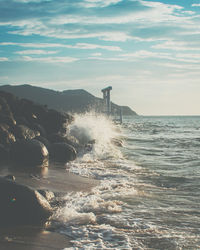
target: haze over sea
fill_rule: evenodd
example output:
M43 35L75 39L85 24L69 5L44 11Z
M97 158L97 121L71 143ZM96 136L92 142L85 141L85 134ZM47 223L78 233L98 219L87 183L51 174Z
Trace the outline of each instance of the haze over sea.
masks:
M73 249L173 249L200 249L200 220L199 203L200 181L200 116L173 116L153 117L137 116L125 119L122 125L115 125L105 117L87 114L76 117L75 122L71 127L71 133L75 133L82 141L95 138L96 142L92 151L68 165L69 171L83 176L92 177L100 180L100 184L89 193L69 193L63 198L67 204L55 214L55 219L60 221L56 230L72 237ZM116 147L110 142L113 137L123 139L123 148Z

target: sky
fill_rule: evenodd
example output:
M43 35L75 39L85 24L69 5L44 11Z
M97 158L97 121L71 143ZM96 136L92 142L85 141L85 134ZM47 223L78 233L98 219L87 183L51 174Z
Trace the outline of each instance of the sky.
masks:
M28 84L56 90L78 89L82 88L97 96L101 97L101 89L112 85L111 100L121 105L128 105L139 114L144 115L200 115L200 0L156 0L152 1L146 0L0 0L0 85L10 84L15 85Z

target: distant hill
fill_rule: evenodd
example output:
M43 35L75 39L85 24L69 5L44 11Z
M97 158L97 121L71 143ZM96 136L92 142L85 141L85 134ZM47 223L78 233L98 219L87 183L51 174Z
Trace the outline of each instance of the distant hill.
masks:
M4 91L9 92L21 98L25 98L31 100L40 104L46 105L51 108L55 109L59 111L63 111L81 113L93 109L101 113L104 109L103 100L94 96L88 92L82 89L70 90L60 91L56 91L49 89L27 85L20 85L16 86L12 85L4 85L0 86L0 90ZM112 112L119 113L120 108L122 108L123 115L129 115L132 116L138 114L127 106L120 106L116 104L112 103L111 106Z

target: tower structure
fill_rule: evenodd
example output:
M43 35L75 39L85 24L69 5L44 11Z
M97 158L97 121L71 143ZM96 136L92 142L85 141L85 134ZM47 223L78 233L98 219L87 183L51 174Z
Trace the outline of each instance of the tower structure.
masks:
M111 113L111 103L110 96L110 92L112 89L112 87L110 86L101 90L103 94L103 98L106 109L106 112L109 116Z

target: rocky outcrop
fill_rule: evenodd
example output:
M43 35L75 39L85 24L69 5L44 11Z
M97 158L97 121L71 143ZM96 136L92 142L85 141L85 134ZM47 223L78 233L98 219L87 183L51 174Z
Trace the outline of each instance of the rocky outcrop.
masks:
M17 141L11 145L10 152L11 160L20 167L21 163L23 166L47 166L48 164L49 153L46 147L43 143L39 141L34 139L31 140L27 139L23 139L25 140L21 140Z
M0 211L0 227L4 226L20 224L34 224L43 222L51 216L52 212L52 208L48 202L40 193L35 190L33 190L26 186L19 184L14 181L7 178L2 178L1 176L0 181L0 198L1 202Z
M62 143L53 143L51 147L50 156L53 159L58 162L63 163L70 162L68 161L73 161L76 157L77 154L75 148L72 146L66 143L60 142Z
M62 146L61 152L67 152L67 156L65 157L57 152L57 148L53 143L65 143L78 148L78 142L75 138L66 136L68 124L73 121L73 117L67 113L63 113L50 109L43 105L36 104L29 100L24 99L20 99L12 95L12 94L0 91L0 163L10 159L16 165L23 165L31 166L46 165L48 158L49 152L51 152L51 159L57 161L64 163L75 158L75 149L71 151L71 156L69 150L70 146ZM10 156L7 157L7 152Z

